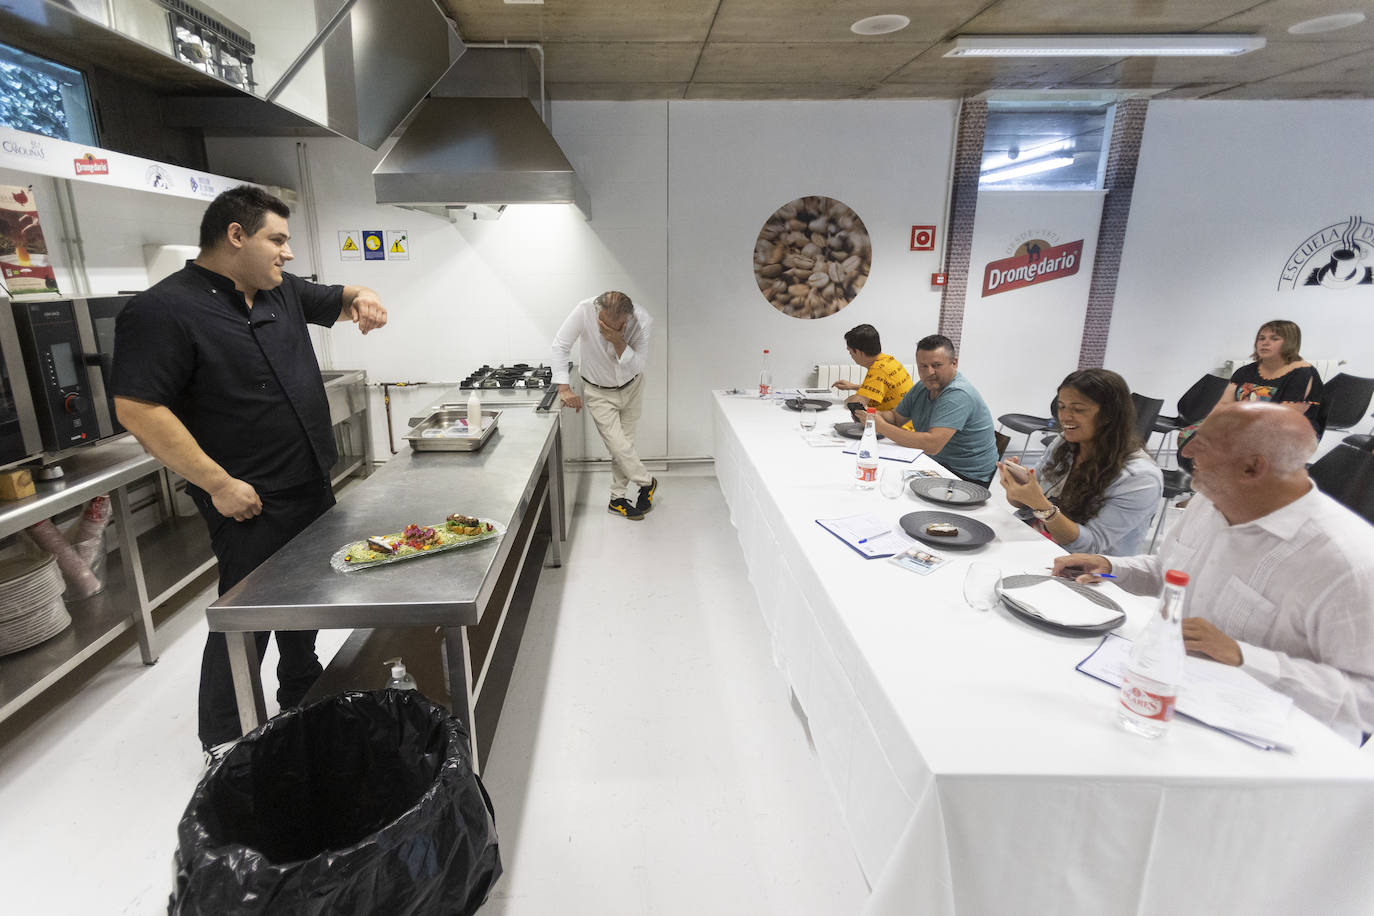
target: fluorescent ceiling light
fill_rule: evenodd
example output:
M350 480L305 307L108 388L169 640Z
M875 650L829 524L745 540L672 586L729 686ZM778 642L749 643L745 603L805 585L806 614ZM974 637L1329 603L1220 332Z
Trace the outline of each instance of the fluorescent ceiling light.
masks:
M980 171L985 174L1013 164L1023 165L1051 154L1072 150L1072 140L1062 139L1042 144L1031 148L1019 151L1017 156L1003 155L995 156L988 159L982 164Z
M1291 34L1314 34L1337 30L1353 26L1365 21L1366 15L1361 12L1349 12L1315 18L1294 24L1286 30Z
M981 173L980 184L987 184L1044 172L1066 167L1074 162L1074 156L1055 156L1019 164L988 172Z
M1266 39L1258 36L1196 33L1183 35L1123 35L959 36L944 57L1084 57L1177 56L1232 56L1264 48Z

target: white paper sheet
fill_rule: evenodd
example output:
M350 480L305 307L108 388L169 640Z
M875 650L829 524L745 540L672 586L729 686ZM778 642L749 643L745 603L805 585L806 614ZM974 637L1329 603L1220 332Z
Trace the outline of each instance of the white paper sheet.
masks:
M922 449L905 447L883 441L878 443L878 452L879 458L907 463L911 463L924 453ZM852 447L844 449L846 454L857 454L858 447L855 443Z
M816 519L817 523L838 537L855 550L869 558L887 557L906 549L913 542L896 529L892 521L879 515L869 514L831 519Z
M1007 590L1011 597L1024 608L1048 621L1067 626L1090 626L1105 623L1118 617L1120 612L1097 604L1074 590L1055 580L1044 580L1032 586Z
M1293 705L1292 699L1269 688L1239 668L1225 665L1210 659L1188 656L1184 662L1184 673L1177 700L1177 711L1265 749L1291 749L1287 737L1289 715ZM1133 641L1114 634L1108 634L1097 650L1077 666L1080 671L1119 687L1128 663Z

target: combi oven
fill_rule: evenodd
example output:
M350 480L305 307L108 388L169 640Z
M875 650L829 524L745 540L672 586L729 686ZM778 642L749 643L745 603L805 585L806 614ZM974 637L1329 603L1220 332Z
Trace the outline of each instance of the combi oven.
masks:
M118 424L106 388L113 357L115 318L130 295L11 302L14 325L23 359L43 451L50 455L95 442L124 431Z

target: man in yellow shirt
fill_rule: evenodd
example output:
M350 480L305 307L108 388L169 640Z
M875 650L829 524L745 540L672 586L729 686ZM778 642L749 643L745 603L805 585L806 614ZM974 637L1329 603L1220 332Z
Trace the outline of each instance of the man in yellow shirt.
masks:
M862 407L872 406L881 411L894 409L913 385L910 375L901 363L890 355L882 353L879 333L872 325L862 324L845 333L845 340L849 354L855 363L867 369L867 374L862 384L840 379L831 386L842 391L856 391L856 394L846 399L846 404L856 404Z

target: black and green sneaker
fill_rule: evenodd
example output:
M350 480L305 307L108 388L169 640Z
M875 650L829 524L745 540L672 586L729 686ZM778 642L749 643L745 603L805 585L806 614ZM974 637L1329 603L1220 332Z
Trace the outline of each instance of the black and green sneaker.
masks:
M625 498L617 498L610 501L608 508L609 512L613 514L619 514L631 520L642 520L644 516L643 512L635 505L631 503Z
M656 478L652 478L649 485L640 487L636 507L641 514L649 512L652 508L653 497L657 487L657 483Z

